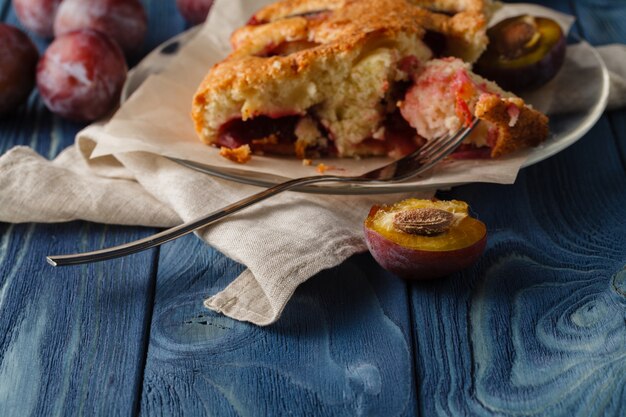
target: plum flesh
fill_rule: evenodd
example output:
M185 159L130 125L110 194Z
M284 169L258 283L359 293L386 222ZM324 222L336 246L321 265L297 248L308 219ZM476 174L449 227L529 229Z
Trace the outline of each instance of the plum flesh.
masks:
M364 224L365 239L371 254L382 267L404 279L423 280L444 277L469 267L481 256L486 244L486 228L483 223L469 216L467 203L457 201L439 201L408 199L390 206L374 206ZM414 209L431 209L452 213L454 218L449 225L438 233L408 233L393 222L401 214Z
M566 39L559 24L548 18L521 15L503 20L487 31L490 43L488 48L475 65L475 71L486 78L494 81L504 89L517 92L535 89L540 87L552 79L558 72L563 65L566 49Z

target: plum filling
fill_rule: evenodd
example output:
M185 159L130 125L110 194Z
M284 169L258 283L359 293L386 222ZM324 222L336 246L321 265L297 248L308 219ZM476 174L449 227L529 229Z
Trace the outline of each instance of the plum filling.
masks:
M425 143L425 140L417 135L416 131L402 116L398 110L388 116L385 121L385 133L384 138L386 146L386 154L393 157L399 157L407 155L415 151Z
M430 61L422 66L415 77L414 84L408 91L400 105L400 110L405 120L423 137L429 140L453 133L464 126L469 126L473 119L476 106L482 96L500 96L501 91L480 78L474 76L470 73L467 65L457 59L445 58ZM465 156L474 158L489 153L498 141L498 129L483 122L466 140L466 143L475 145L474 148L464 147L459 149L457 157ZM509 125L514 127L519 117L519 109L512 104L508 115L510 119Z
M226 123L219 129L217 146L232 149L248 144L254 153L268 153L278 155L295 155L294 145L297 140L296 131L297 126L303 117L299 115L292 115L273 117L262 115L248 120L234 119ZM306 149L307 151L325 155L330 155L337 152L333 144L329 143L327 147L313 146ZM321 124L316 121L318 128L326 137L330 137Z
M490 159L492 149L488 147L478 147L473 144L461 144L450 156L455 159L459 160L472 159Z
M304 117L297 114L279 117L261 116L245 121L241 119L233 119L226 123L220 128L216 145L220 147L235 149L248 144L254 153L267 153L279 155L292 155L299 153L293 148L298 138L296 134L298 124ZM404 156L418 149L425 141L417 135L415 130L402 117L399 111L395 111L387 116L383 124L383 135L379 138L370 138L363 141L360 145L369 149L375 154L382 154L394 157ZM314 120L321 135L328 140L321 144L314 144L306 147L306 155L335 156L337 151L332 138L332 134L317 120L310 115L305 116ZM304 153L297 155L303 158Z
M454 132L464 126L469 126L473 119L477 103L483 97L500 97L501 90L489 85L487 81L473 77L466 67L458 60L449 58L430 61L419 69L417 75L407 91L399 106L400 117L397 118L407 125L396 134L392 129L386 140L401 142L394 138L405 138L413 130L413 140L419 146L429 140ZM500 138L500 128L486 120L482 120L478 126L450 156L456 159L490 159ZM506 107L509 127L513 127L518 123L521 112L518 106L512 103ZM409 146L403 149L411 151Z
M317 114L316 107L312 107L306 114L295 114L288 112L256 116L245 121L240 118L232 119L220 127L215 145L233 150L247 144L253 152L259 154L294 155L299 158L309 158L323 156L336 156L340 154L335 141L335 136L328 123ZM425 142L402 116L397 106L398 101L402 99L413 83L409 81L398 81L390 85L386 96L381 102L380 109L386 113L384 118L373 128L371 136L357 143L343 144L345 153L377 155L387 155L393 157L400 157L411 153ZM420 65L414 56L399 63L408 67Z
M474 143L462 143L451 155L452 158L460 160L467 159L490 159L491 157L492 150L496 145L499 134L498 128L486 121L482 121L482 130L480 127L472 134L484 135L485 139L485 143L484 146L478 146Z
M267 116L258 116L252 119L245 121L241 119L234 119L221 126L218 135L217 145L226 147L232 149L245 145L266 144L293 143L295 140L294 130L297 123L300 118L299 114L274 118Z

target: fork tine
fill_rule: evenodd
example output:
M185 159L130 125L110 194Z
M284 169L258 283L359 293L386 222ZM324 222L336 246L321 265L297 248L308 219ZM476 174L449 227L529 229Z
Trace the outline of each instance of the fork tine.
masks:
M434 139L429 141L420 149L420 153L423 154L430 151L433 148L440 149L440 143L449 142L447 141L451 140L455 141L459 134L460 133L464 135L466 134L466 130L471 130L476 122L477 118L473 118L471 123L466 126L462 126L456 131L451 135L449 132L445 135Z
M369 180L379 180L385 182L389 181L394 182L403 181L421 174L431 168L438 162L454 150L477 125L479 119L473 119L472 123L468 126L459 130L452 135L449 134L432 140L426 145L413 153L384 167L378 169L365 174L362 178ZM425 151L422 150L426 147Z
M473 127L467 127L461 131L457 132L453 140L449 141L445 146L442 146L439 152L434 152L431 156L432 159L439 159L448 155L458 147L467 136L472 131Z
M451 137L450 133L449 133L445 135L434 139L429 141L424 145L420 148L420 154L423 154L427 152L434 147L440 143L450 138Z
M420 161L428 161L436 154L443 149L446 149L449 145L457 142L459 135L461 131L460 130L451 135L447 135L432 141L435 145L430 147L420 154Z
M458 131L453 135L449 137L445 136L445 140L437 140L432 142L437 142L438 146L429 148L427 152L420 155L420 161L422 161L424 165L420 168L420 172L424 172L439 162L443 158L453 151L465 138L473 129L478 122L478 119L474 119L470 125Z
M456 148L469 134L474 128L477 121L477 119L474 123L456 132L450 140L448 140L443 144L436 150L429 152L433 158L440 156L445 156Z

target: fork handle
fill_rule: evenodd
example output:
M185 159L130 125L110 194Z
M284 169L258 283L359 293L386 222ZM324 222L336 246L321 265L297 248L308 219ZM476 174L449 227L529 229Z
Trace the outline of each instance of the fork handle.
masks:
M355 182L361 179L327 175L304 177L284 182L238 201L204 216L136 241L113 247L95 251L76 254L47 256L46 261L53 266L65 266L82 264L102 261L125 256L155 247L188 234L211 224L219 220L282 192L299 186L322 182Z

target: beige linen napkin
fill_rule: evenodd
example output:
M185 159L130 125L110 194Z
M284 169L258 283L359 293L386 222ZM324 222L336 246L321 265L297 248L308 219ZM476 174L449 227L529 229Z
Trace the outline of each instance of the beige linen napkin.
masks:
M0 222L57 222L81 219L103 223L167 227L201 216L260 190L259 188L219 179L191 170L160 156L144 153L129 153L88 160L95 142L81 138L76 146L68 148L53 161L49 161L26 147L16 147L0 157ZM366 250L362 234L362 223L372 204L395 201L408 195L362 196L327 196L297 193L285 193L246 210L200 232L200 237L225 255L247 266L246 270L225 289L206 300L206 307L237 319L265 326L277 320L297 286L320 271L337 265L352 255ZM89 136L97 138L100 127L90 127ZM415 197L430 197L432 192L411 193Z
M607 106L607 110L614 110L623 107L626 103L626 45L620 44L612 44L597 48L597 49L605 63L609 72L610 82L610 91Z

